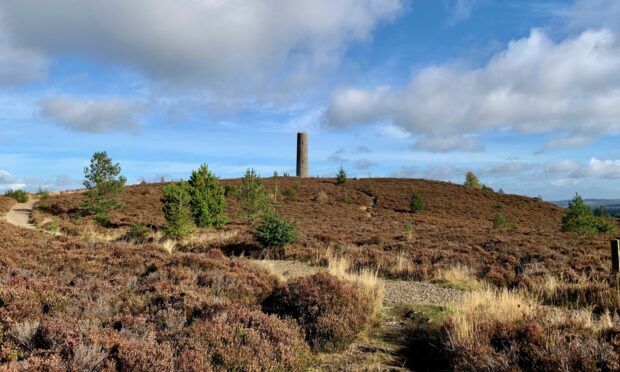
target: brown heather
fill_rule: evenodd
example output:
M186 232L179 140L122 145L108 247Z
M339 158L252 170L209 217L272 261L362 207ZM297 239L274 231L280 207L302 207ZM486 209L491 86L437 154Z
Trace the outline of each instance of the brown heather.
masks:
M277 278L244 260L228 258L215 249L206 254L180 253L170 254L154 245L133 245L126 243L88 243L74 237L54 236L41 232L20 229L0 222L0 359L0 370L47 370L158 371L187 370L303 370L309 361L308 350L296 324L260 312L260 305L277 283Z
M374 300L370 293L359 286L324 272L321 272L310 276L298 278L275 290L271 297L266 302L267 310L286 317L291 317L297 320L304 332L307 341L315 350L331 352L344 350L368 325L374 313Z
M433 279L437 272L457 266L468 267L474 277L499 286L515 286L527 279L543 278L548 275L563 277L566 282L576 282L583 274L597 280L608 280L609 259L608 234L581 236L560 231L562 209L552 204L521 196L495 193L443 182L397 179L349 180L345 184L337 186L333 179L299 179L292 177L277 177L262 180L270 193L277 184L280 189L293 188L297 189L297 201L279 203L278 210L283 217L295 221L299 231L299 242L286 250L287 258L311 261L328 247L348 260L354 269L375 268L384 276L418 279ZM128 187L122 198L126 207L111 214L112 222L121 235L134 222L160 229L164 223L160 200L162 184L144 184ZM102 230L90 218L78 218L78 207L83 196L79 193L52 195L45 203L46 209L35 212L35 220L40 222L51 217L58 220L61 230L77 236L85 229ZM219 248L227 254L269 255L252 240L252 228L237 217L239 206L236 198L229 196L227 214L231 221L225 230L235 231L235 236L226 243L214 242L188 246L188 250L197 251ZM425 212L413 214L409 210L408 201L412 191L420 192L427 205ZM508 229L493 230L493 219L500 209L512 226ZM320 193L327 195L327 201L319 207L313 198ZM404 227L407 223L415 227L415 233L408 237ZM240 180L222 180L223 185L237 185Z
M1 216L7 213L16 202L16 200L12 198L3 196L0 196L0 216Z

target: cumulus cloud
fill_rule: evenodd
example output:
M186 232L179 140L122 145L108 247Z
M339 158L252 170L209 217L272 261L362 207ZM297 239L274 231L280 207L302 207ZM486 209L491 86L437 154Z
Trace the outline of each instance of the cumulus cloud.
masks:
M389 123L409 133L425 135L430 138L478 133L487 129L507 129L520 133L565 132L564 140L573 145L580 143L573 138L591 137L620 132L620 40L612 31L604 29L596 31L586 31L576 36L555 43L543 30L533 30L528 37L510 42L507 47L481 68L464 70L452 65L438 65L421 70L403 89L380 86L374 89L343 88L335 92L325 118L327 126L340 127L365 123ZM550 142L547 149L557 148L562 144ZM455 141L457 149L462 143Z
M77 132L100 133L114 131L126 131L137 134L139 130L138 117L147 109L146 104L142 103L130 102L117 98L101 100L84 100L71 97L60 97L56 98L50 98L41 102L40 105L42 115L56 122L58 125Z
M17 189L23 189L26 185L17 178L10 173L4 170L0 170L0 190Z
M484 150L484 146L478 143L477 137L473 136L449 135L450 136L434 137L424 137L416 142L412 147L413 149L439 153L445 153L454 151L471 152L480 152Z
M368 39L378 22L394 19L403 8L402 0L232 0L228 1L214 0L105 0L55 0L21 0L0 2L0 15L10 36L20 45L40 51L48 55L71 55L90 56L104 61L132 67L156 79L171 82L223 88L228 87L238 94L242 88L254 87L280 80L292 80L292 85L311 77L310 71L332 65L337 62L349 42Z

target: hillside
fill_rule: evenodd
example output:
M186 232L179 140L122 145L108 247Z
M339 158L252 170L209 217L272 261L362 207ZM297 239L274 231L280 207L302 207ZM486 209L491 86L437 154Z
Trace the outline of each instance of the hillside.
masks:
M276 194L279 212L296 222L300 232L300 242L286 250L285 257L319 263L328 248L347 257L358 267L375 267L385 276L419 279L430 278L439 269L462 265L472 268L477 276L498 285L514 286L550 274L574 280L583 275L606 279L609 266L608 235L582 236L560 232L562 209L555 205L530 198L469 189L464 186L435 181L404 179L370 179L350 180L340 187L331 179L299 179L291 177L264 178L269 193ZM67 193L53 196L39 203L33 219L40 224L52 222L69 234L80 235L87 231L119 235L133 223L142 223L158 230L164 222L160 201L162 184L143 184L128 187L122 198L126 206L112 215L113 229L101 229L88 217L79 217L80 193ZM239 180L222 180L229 189L227 213L232 221L224 228L228 238L188 244L180 249L201 251L218 248L229 254L242 254L260 257L270 254L255 243L251 235L252 229L237 218L238 204L232 193ZM408 211L410 194L415 191L421 194L427 205L426 211L416 214ZM501 230L493 230L493 220L498 212L506 216L508 227ZM415 231L408 237L406 224L412 225Z

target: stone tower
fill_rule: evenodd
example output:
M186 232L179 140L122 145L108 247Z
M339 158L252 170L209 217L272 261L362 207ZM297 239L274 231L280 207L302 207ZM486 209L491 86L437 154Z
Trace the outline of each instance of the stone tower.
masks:
M297 134L297 162L296 173L297 177L304 178L308 178L308 133L302 132Z

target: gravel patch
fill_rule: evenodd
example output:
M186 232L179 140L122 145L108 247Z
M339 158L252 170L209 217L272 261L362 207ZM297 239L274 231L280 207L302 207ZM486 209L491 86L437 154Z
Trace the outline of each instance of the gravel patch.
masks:
M383 280L385 286L384 297L384 302L391 305L402 304L448 305L460 302L464 298L465 292L457 289L447 288L433 283L421 281L391 280ZM275 273L282 276L286 279L296 278L313 274L326 269L321 267L313 267L301 262L293 261L265 260L255 260L254 262L268 268Z

